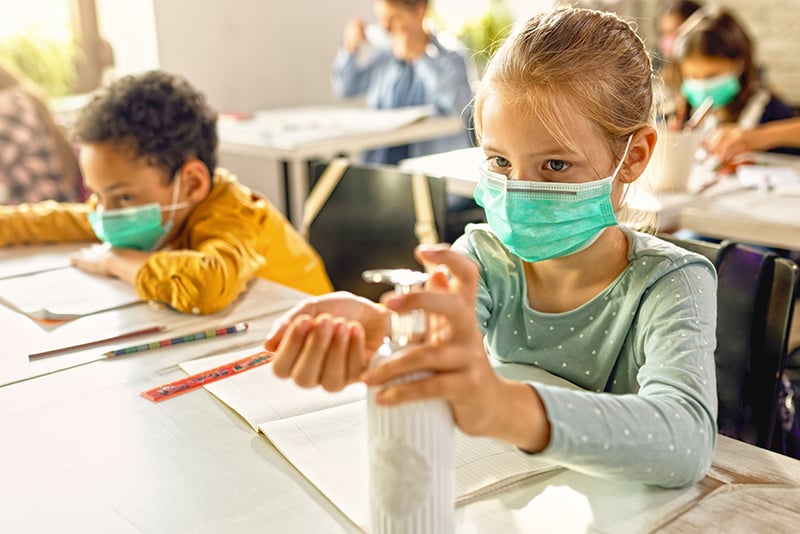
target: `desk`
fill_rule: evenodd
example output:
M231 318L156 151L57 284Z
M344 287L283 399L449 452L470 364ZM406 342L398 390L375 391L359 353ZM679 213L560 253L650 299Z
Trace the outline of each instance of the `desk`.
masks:
M357 529L294 469L269 443L226 406L204 391L195 391L155 405L138 396L142 390L185 376L176 365L182 361L227 351L262 338L278 314L274 313L252 319L248 339L230 336L104 361L99 361L0 388L0 425L2 429L0 495L0 532L160 533L165 532L222 533L302 532L351 533ZM636 484L599 479L565 470L521 483L457 509L457 532L671 532L686 534L710 532L794 532L800 521L800 462L721 436L709 476L693 487L668 491Z
M800 195L781 194L776 191L767 191L741 188L735 177L730 177L698 194L684 193L665 193L653 194L641 191L629 202L634 209L659 213L660 228L667 230L685 227L703 235L795 250L800 250ZM448 178L448 191L470 197L478 178L478 165L483 159L481 148L471 148L405 160L399 163L401 168ZM794 167L800 172L800 157L785 156L772 154L759 154L755 156L760 163Z
M309 174L307 162L316 159L329 159L338 155L349 155L375 148L423 141L464 132L464 127L459 117L432 116L429 108L403 108L396 110L375 110L317 106L259 112L252 121L220 121L220 153L223 160L226 155L255 157L269 161L274 166L272 176L283 176L282 162L288 165L287 188L288 204L287 209L291 221L298 227L301 220L303 205L309 189ZM246 184L258 190L259 184ZM242 175L241 179L247 181L247 177Z

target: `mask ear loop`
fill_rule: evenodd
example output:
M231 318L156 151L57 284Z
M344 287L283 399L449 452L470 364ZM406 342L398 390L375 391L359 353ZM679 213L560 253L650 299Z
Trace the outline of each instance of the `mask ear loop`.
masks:
M621 158L613 172L612 177L612 181L615 180L617 175L621 169L627 157L632 140L633 134L630 134L627 141L625 149ZM617 210L617 213L624 208L622 207L627 205L627 199L631 184L625 184L624 189L620 201L620 210Z

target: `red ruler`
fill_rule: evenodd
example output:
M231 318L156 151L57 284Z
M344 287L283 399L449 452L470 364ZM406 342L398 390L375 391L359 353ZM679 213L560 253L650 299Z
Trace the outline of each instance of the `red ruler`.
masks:
M218 367L199 373L141 392L141 396L154 402L159 402L201 387L205 385L237 374L255 368L271 361L273 352L262 351Z

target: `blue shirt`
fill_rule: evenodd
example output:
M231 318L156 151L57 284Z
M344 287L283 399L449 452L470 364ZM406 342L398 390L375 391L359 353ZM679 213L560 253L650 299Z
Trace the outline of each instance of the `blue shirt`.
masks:
M657 238L621 227L629 242L627 268L602 292L576 309L561 313L541 313L528 306L527 290L522 261L508 251L486 225L471 225L452 247L475 261L481 268L477 313L489 355L501 361L534 365L582 387L583 392L537 383L533 385L541 398L551 423L551 442L540 456L589 474L676 488L701 479L710 465L716 438L716 387L714 355L716 344L716 271L707 259Z
M366 103L372 109L392 109L408 106L433 105L441 115L463 117L465 133L410 145L399 150L381 149L371 151L364 157L367 162L394 164L407 157L414 157L472 146L466 128L472 122L470 105L472 94L466 61L460 52L446 48L436 37L432 36L426 52L412 63L398 60L389 49L379 49L363 62L357 50L353 55L342 49L338 53L334 62L333 83L334 90L339 97L350 98L366 95Z

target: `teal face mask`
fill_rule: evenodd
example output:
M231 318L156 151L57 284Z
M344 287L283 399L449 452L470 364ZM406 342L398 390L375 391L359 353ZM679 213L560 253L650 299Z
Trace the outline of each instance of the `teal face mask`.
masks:
M625 160L632 137L629 137L624 155L611 176L605 179L581 183L563 183L510 180L505 176L482 167L480 171L480 179L474 193L475 201L484 208L490 228L510 251L525 261L534 262L566 256L587 248L598 238L603 229L617 224L610 195L612 183Z
M699 106L707 97L711 97L713 101L712 109L716 109L721 108L729 104L739 93L741 89L739 81L737 76L729 73L706 79L687 78L681 85L682 94L686 97L690 105L695 108Z
M111 210L104 210L100 205L96 211L87 214L89 222L98 239L109 244L115 248L127 248L146 251L156 250L163 245L163 240L172 228L175 210L188 206L188 202L176 203L179 190L179 177L175 177L176 184L173 189L173 201L170 205L163 207L156 203ZM170 211L170 218L162 225L162 211Z

